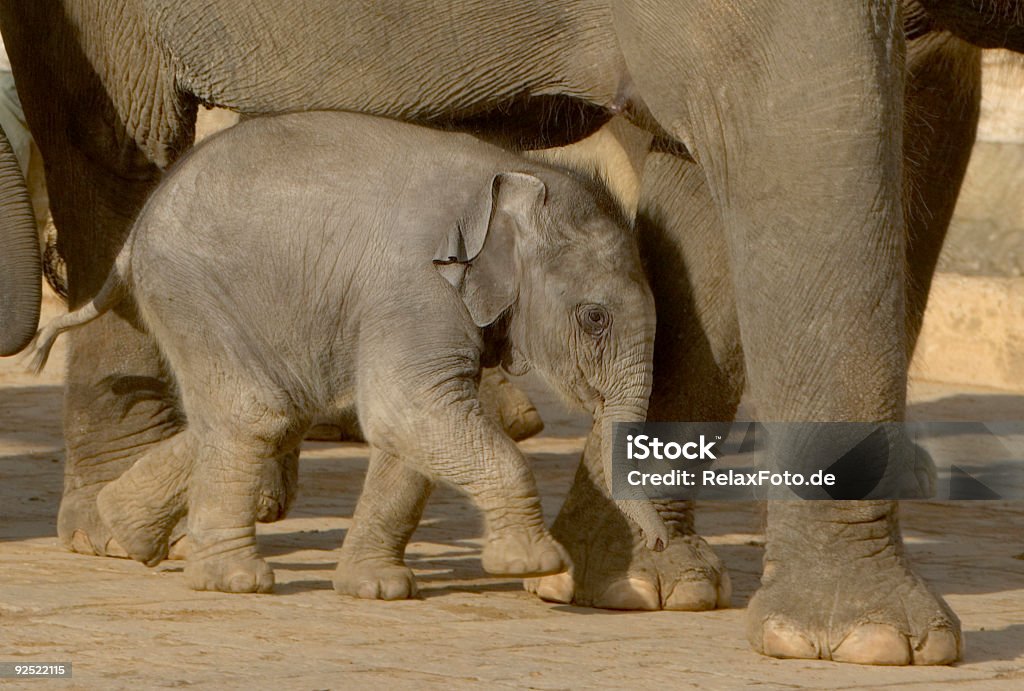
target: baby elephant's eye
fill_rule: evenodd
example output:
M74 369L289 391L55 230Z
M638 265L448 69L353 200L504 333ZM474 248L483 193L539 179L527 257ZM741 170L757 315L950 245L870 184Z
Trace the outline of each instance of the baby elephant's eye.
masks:
M583 330L588 334L592 336L598 336L604 333L610 325L611 321L611 315L606 308L600 305L592 304L580 305L577 311L577 318Z

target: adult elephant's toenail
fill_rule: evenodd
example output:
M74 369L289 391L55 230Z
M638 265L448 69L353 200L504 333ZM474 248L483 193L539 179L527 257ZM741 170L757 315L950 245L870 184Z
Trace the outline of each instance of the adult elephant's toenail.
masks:
M166 558L169 560L183 560L187 559L191 552L191 543L187 535L184 535L171 544Z
M110 538L105 545L104 550L105 555L109 557L122 558L131 558L127 552L116 539Z
M664 602L664 608L668 610L687 611L702 611L715 609L719 600L719 591L715 583L707 581L678 581Z
M911 652L909 643L906 637L894 627L886 624L868 623L859 626L852 630L832 652L832 660L843 662L877 665L908 665L911 661Z
M92 555L98 554L87 534L81 530L75 530L72 535L70 546L71 550L77 553Z
M770 619L763 624L762 635L762 651L765 655L780 658L817 659L820 655L817 646L794 626L778 619Z
M660 600L658 591L655 585L646 580L635 578L628 578L616 582L609 586L594 602L594 606L602 608L624 610L642 610L651 611L660 609Z
M913 651L913 664L918 665L944 665L951 664L959 659L962 654L962 641L956 633L948 629L937 629L926 632L925 637Z
M379 584L375 581L365 581L358 584L356 592L358 598L365 599L379 599Z

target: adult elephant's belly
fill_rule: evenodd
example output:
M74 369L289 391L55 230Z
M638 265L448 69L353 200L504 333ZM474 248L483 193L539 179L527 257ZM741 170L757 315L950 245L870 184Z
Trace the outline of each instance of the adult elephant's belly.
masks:
M1004 48L1018 52L1024 52L1024 2L1020 0L994 0L987 2L979 2L972 0L905 0L905 11L914 9L916 5L923 7L937 27L946 30L975 45L984 48Z
M593 115L622 101L623 85L628 83L625 64L612 28L610 9L602 2L552 3L544 0L486 3L456 1L430 4L309 0L268 4L258 13L238 13L236 4L225 0L186 6L173 0L154 0L146 5L150 27L173 65L175 83L202 101L251 114L316 109L352 110L424 122L486 119L488 111L520 107L526 97L561 96L565 98L530 103L520 115L536 114L532 123L522 123L526 132L540 120L566 116L573 111L585 134L601 125Z
M443 117L432 120L430 124L447 129L468 132L486 140L511 149L527 150L567 146L588 137L610 121L614 114L612 110L576 98L561 96L524 96L513 99L483 113L464 117Z

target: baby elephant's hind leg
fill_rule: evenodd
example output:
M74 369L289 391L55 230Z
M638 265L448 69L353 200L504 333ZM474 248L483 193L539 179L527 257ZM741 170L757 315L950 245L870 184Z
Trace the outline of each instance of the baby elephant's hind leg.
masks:
M191 552L191 541L186 533L187 491L198 448L195 436L187 429L152 448L120 477L106 486L97 497L99 515L116 541L130 557L151 566L165 559L183 559ZM261 522L272 522L283 519L294 501L297 487L299 450L295 448L261 465L256 518Z
M184 573L192 589L228 592L271 592L274 584L273 572L257 552L255 525L259 511L261 481L269 465L280 467L280 459L301 440L301 430L292 429L286 417L267 410L259 410L256 414L237 416L245 422L232 429L208 430L203 434L190 488L188 530L192 548Z
M479 397L484 413L496 421L513 440L520 441L538 434L543 430L544 424L536 408L526 393L510 381L505 373L499 368L483 368L479 388Z
M130 557L151 566L167 557L170 535L187 510L187 493L194 459L198 450L197 439L188 428L157 444L140 457L132 467L98 494L97 503L100 516L116 540Z
M412 598L418 593L412 571L405 565L403 557L406 546L417 526L432 488L432 483L423 475L399 462L396 457L375 448L371 454L367 475L356 508L352 526L346 534L334 578L334 587L338 592L362 598L390 600Z

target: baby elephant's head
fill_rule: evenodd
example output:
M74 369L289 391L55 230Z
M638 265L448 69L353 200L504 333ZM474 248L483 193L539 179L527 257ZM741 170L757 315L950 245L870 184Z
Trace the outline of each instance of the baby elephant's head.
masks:
M570 402L591 411L602 430L605 477L611 482L611 453L612 423L645 421L651 389L655 327L654 301L641 264L636 237L619 206L601 184L586 176L541 168L532 173L510 172L494 175L445 240L434 259L442 273L457 288L476 325L503 332L502 366L516 375L533 367ZM619 506L643 528L651 545L668 540L664 527L651 505L637 496L638 501L622 501Z

